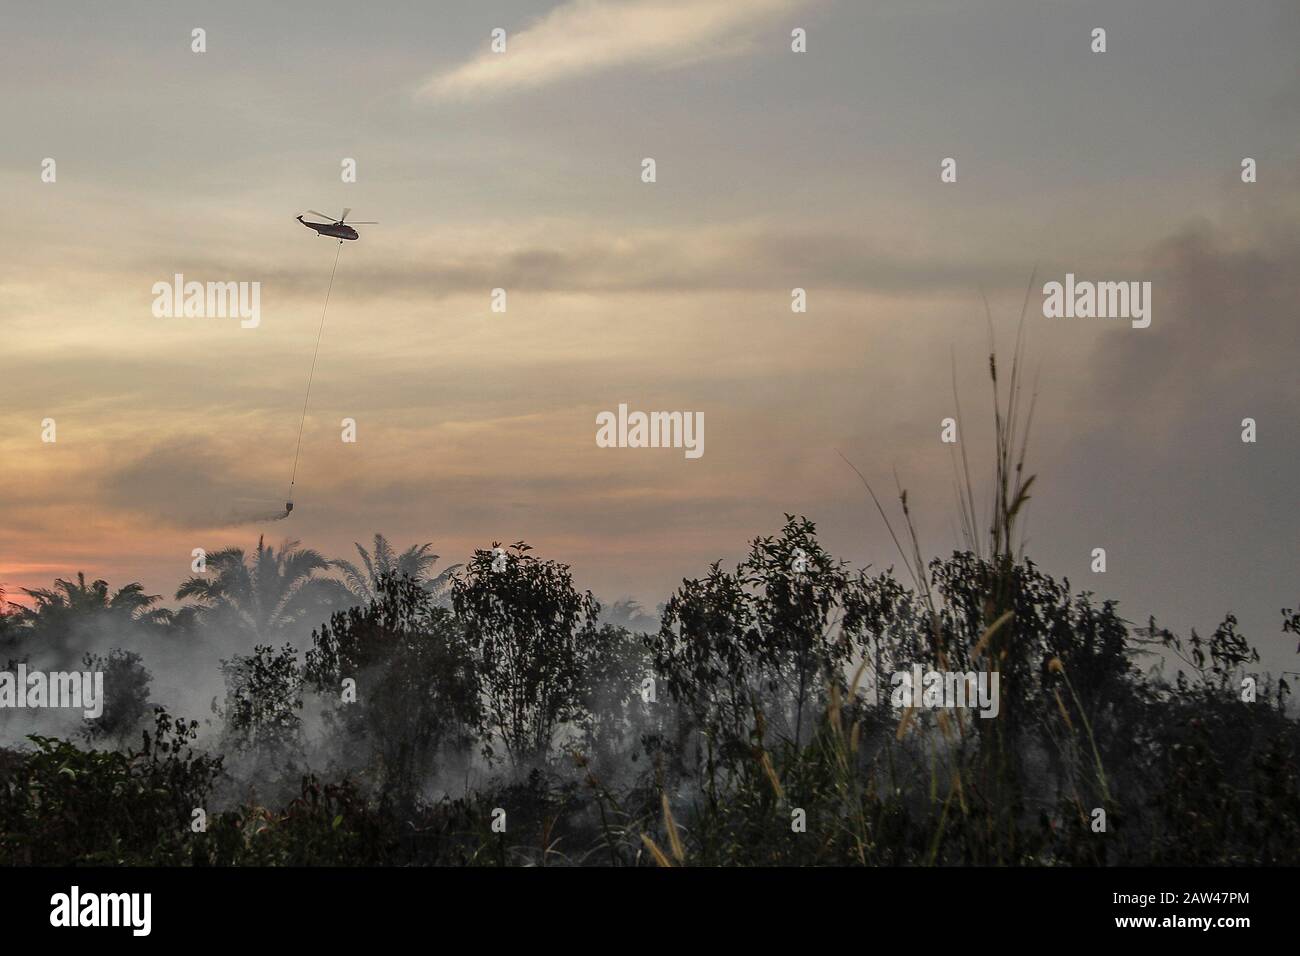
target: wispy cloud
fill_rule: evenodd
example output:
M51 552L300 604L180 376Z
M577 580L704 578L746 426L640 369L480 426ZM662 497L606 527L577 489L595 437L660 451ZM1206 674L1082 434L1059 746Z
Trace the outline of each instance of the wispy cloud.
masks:
M509 34L506 53L486 52L459 67L433 76L420 91L431 98L456 98L504 93L598 72L618 65L669 66L740 52L751 47L755 32L782 13L806 5L805 0L647 0L569 0L526 29Z

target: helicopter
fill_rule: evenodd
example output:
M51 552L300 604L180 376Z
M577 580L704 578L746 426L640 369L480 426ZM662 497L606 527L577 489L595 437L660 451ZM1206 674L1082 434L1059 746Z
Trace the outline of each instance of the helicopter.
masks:
M306 222L301 214L296 219L304 225L317 231L318 235L336 238L340 240L355 240L360 237L356 230L344 222L352 209L349 207L344 209L341 217L337 219L323 213L313 210L307 210L308 213L331 221L327 223ZM360 221L354 224L378 224L375 222Z

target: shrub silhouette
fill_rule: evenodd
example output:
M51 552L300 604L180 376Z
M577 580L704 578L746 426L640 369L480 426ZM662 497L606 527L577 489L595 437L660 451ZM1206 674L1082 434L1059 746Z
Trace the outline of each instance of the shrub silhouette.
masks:
M222 661L226 692L212 753L196 747L197 728L159 712L140 749L88 750L43 735L0 753L0 863L795 865L1300 864L1300 722L1287 710L1288 682L1258 672L1259 657L1230 613L1207 638L1124 621L1116 604L1047 575L1014 543L1034 479L1023 470L1030 408L1021 412L1021 339L1004 390L991 354L996 456L985 531L963 450L953 460L965 546L943 558L923 558L905 490L898 493L904 523L897 529L864 477L863 482L900 554L901 572L853 569L824 550L811 520L790 514L776 535L756 538L734 571L715 561L702 577L685 579L663 606L657 630L600 624L600 603L575 587L568 565L536 557L525 543L476 551L450 578L450 609L421 578L432 559L424 545L398 555L380 537L364 571L288 544L278 552L260 547L251 562L236 548L209 557L216 576L188 580L178 593L201 605L171 616L136 584L112 593L104 582L59 582L6 624L6 647L65 655L104 624L189 637L280 634L344 605L313 631L307 654L262 643ZM997 712L895 705L895 674L914 668L998 680ZM116 651L89 661L115 675L98 742L129 733L145 706L149 677L139 653ZM205 833L189 828L192 808L213 804ZM1283 609L1282 633L1300 634L1300 611ZM614 618L641 622L639 607L623 601ZM316 574L341 568L356 593ZM510 819L504 833L492 825L499 809Z
M597 603L573 587L567 567L535 558L522 543L501 554L477 551L456 583L452 610L410 578L384 578L375 602L331 615L302 661L292 646L228 658L219 753L197 747L198 726L158 714L141 747L102 750L35 735L26 748L0 751L0 863L405 864L866 864L1294 864L1300 861L1300 723L1286 710L1286 685L1256 671L1257 656L1230 614L1207 638L1125 623L1116 606L1050 577L1026 558L1009 564L964 550L927 563L928 599L887 572L854 571L826 552L806 518L789 516L777 535L755 539L740 565L685 581L665 605L659 632L641 635L596 623ZM1000 670L1003 706L995 719L960 710L903 710L892 705L889 675L918 663L923 669ZM133 691L108 703L115 735L140 717L149 678L138 655L121 651L93 664L123 670ZM209 808L206 833L189 828L194 807ZM508 809L507 834L490 828L497 807ZM307 734L304 715L317 708L320 738ZM343 679L356 680L357 702L342 700ZM641 698L646 676L655 679L656 700ZM808 832L791 831L795 810L802 810ZM1255 700L1242 699L1245 679L1255 681Z

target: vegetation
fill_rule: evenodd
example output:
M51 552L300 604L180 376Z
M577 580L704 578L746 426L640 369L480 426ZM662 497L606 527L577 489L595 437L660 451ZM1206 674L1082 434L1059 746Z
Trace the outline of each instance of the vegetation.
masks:
M202 619L223 628L265 639L275 638L300 621L318 619L332 607L346 602L349 595L343 583L317 574L330 568L330 563L315 550L299 548L297 541L286 541L278 552L259 539L257 549L251 556L235 546L206 556L206 571L185 581L177 592L177 599L194 599L197 603L186 609L185 624Z
M342 572L344 585L358 604L366 604L374 601L379 597L384 579L408 577L436 597L444 598L450 590L453 574L460 565L454 565L435 575L430 573L441 556L431 553L432 543L411 546L398 555L383 534L375 534L373 551L368 551L358 543L354 544L362 563L360 567L348 560L335 560L329 563Z
M60 581L0 624L10 659L72 652L78 642L113 634L122 647L83 660L106 675L110 702L79 745L39 734L0 754L0 862L157 864L1023 865L1300 864L1300 722L1287 711L1288 683L1258 672L1258 657L1230 614L1206 637L1125 622L1116 605L1047 575L1014 544L1033 478L1025 473L1018 354L1005 393L991 358L997 449L987 521L981 521L965 459L955 460L967 546L945 558L923 559L904 491L899 525L868 490L899 550L902 574L854 569L825 551L810 520L789 514L777 534L755 539L741 563L681 582L649 629L613 624L561 563L539 558L524 543L486 548L433 582L428 544L397 554L380 535L357 567L296 547L221 550L177 594L197 603L173 616L140 589ZM238 632L253 651L223 657L224 698L213 705L212 733L149 704L152 675L131 642L145 632L186 637L186 647ZM892 675L913 669L999 677L998 713L899 704ZM319 621L304 648L289 640L295 622ZM624 603L613 620L645 620L640 606ZM1281 630L1300 634L1300 614L1286 609Z

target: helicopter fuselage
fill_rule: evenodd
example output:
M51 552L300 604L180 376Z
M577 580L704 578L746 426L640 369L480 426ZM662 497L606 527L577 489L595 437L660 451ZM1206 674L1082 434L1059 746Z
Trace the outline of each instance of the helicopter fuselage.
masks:
M315 230L320 236L327 236L343 240L355 240L359 238L357 231L349 225L337 223L317 223L305 221L300 215L297 220L304 225Z

